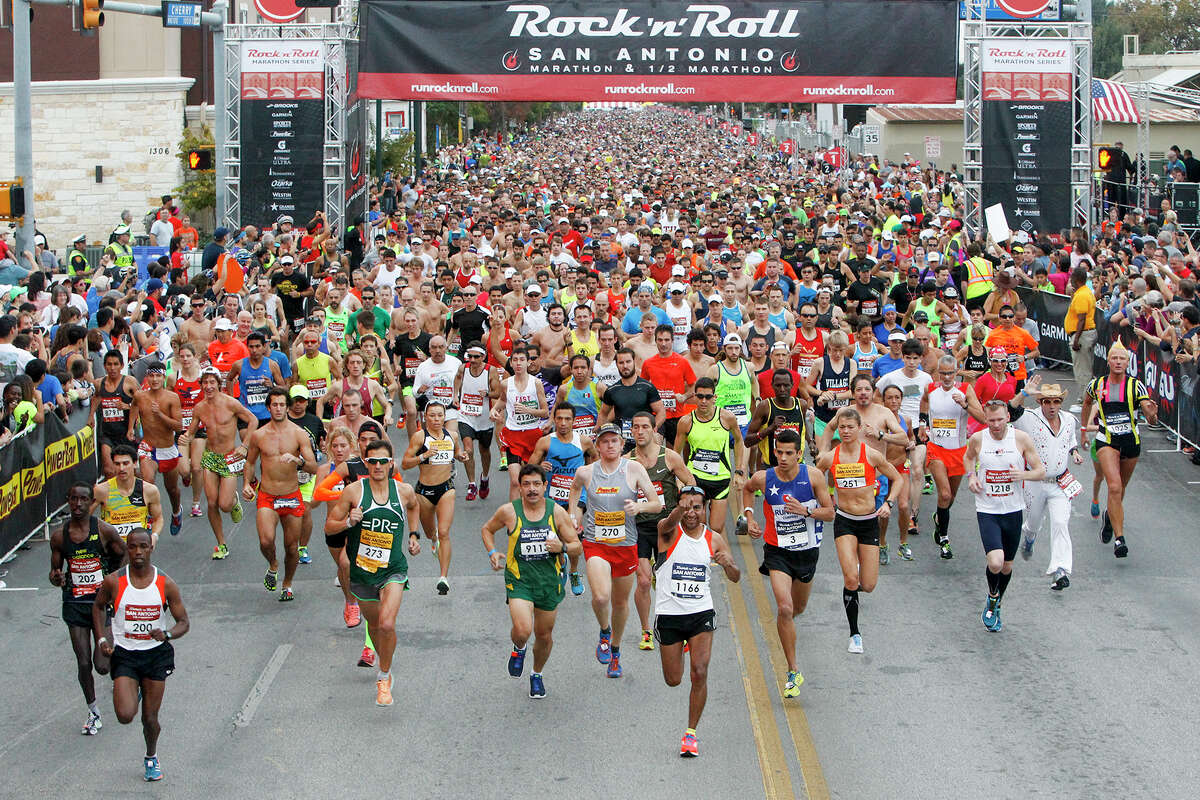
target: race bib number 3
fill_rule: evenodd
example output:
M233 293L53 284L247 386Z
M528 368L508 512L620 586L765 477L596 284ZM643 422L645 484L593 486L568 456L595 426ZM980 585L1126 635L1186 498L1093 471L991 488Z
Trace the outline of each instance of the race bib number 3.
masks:
M621 511L595 511L595 537L597 541L613 543L623 541L626 537L625 512Z
M368 572L375 572L389 563L393 541L393 534L374 531L362 530L355 562L356 566Z
M670 592L673 596L683 599L701 599L706 595L708 586L707 565L700 564L672 563Z

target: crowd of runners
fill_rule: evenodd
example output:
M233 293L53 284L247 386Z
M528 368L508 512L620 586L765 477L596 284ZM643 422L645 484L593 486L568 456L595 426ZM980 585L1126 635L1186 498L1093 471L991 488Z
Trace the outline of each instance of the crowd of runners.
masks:
M59 587L88 712L84 734L102 727L93 674L112 673L117 718L128 723L140 710L147 743L145 778L159 779L157 710L188 617L177 584L151 564L152 551L180 532L185 514L208 519L215 560L259 558L229 545L226 530L252 508L267 590L286 603L326 604L335 597L299 597L293 585L299 566L326 555L310 542L318 524L337 572L343 622L365 630L358 665L376 670L375 703L391 706L398 617L405 591L452 592L455 550L481 545L454 524L456 507L483 507L482 546L502 580L512 627L508 674L528 677L530 698L544 698L557 608L567 595L589 595L598 628L595 656L609 678L622 677L624 645L659 651L665 683L678 686L688 665L691 690L681 756L696 756L714 628L713 571L740 580L729 542L741 534L763 540L758 572L770 581L787 668L781 694L796 698L803 681L793 619L806 610L824 534L831 528L841 572L849 654L865 652L859 596L876 588L881 572L920 558L952 559L974 551L975 530L952 529L950 512L965 478L986 560L981 623L996 633L1016 555L1032 558L1040 530L1049 528L1048 586L1061 592L1072 579L1071 505L1086 481L1080 468L1089 454L1108 489L1100 536L1123 559L1132 545L1121 498L1139 457L1139 421L1155 422L1155 408L1120 347L1110 350L1107 373L1080 387L1078 416L1062 408L1069 391L1036 371L1039 345L1014 286L1037 268L1016 240L1003 245L965 235L957 176L950 171L864 159L833 170L815 153L770 158L681 110L658 108L567 114L519 137L448 148L418 183L385 178L372 194L370 217L334 239L321 217L216 233L210 269L167 298L157 275L132 311L162 335L131 376L129 338L111 339L90 397L103 477L71 489L69 521L53 534L50 581ZM408 568L424 547L437 556L439 577L432 586L414 586ZM1067 256L1077 244L1043 238L1036 245ZM96 314L112 324L114 301L104 297ZM1084 287L1089 273L1078 266L1069 279Z

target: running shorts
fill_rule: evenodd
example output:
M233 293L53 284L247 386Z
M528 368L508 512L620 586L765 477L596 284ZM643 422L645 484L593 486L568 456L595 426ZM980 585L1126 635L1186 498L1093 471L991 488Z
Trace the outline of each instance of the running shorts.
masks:
M834 533L835 539L844 536L854 536L860 545L868 545L879 546L879 527L877 518L873 515L863 518L850 517L839 510L835 515L834 526Z
M927 463L936 460L941 462L945 465L948 477L961 476L965 474L963 459L966 451L966 447L950 449L939 446L930 442L927 446Z
M299 489L286 495L272 495L260 490L258 491L256 508L261 509L270 509L274 511L281 517L286 516L303 517L306 509Z
M1003 549L1004 561L1011 561L1015 558L1020 540L1023 517L1022 511L1015 511L1003 514L995 514L976 512L981 538L985 552Z
M884 474L878 474L876 488L875 507L876 513L884 505L890 491L890 481Z
M695 477L696 483L704 492L706 501L710 502L714 500L724 499L729 495L731 479L711 480Z
M418 481L416 485L416 493L427 500L435 507L446 493L454 491L454 486L453 479L446 480L448 481L433 485L424 484Z
M814 547L798 550L790 550L766 543L763 544L763 559L759 569L760 574L768 576L771 571L777 571L785 573L794 581L805 583L810 583L814 577L819 557L819 547Z
M459 425L459 430L460 438L464 440L469 438L477 442L481 450L485 451L491 447L494 432L494 428L489 428L481 430L477 430L460 418Z
M368 584L356 582L351 582L350 587L351 594L361 602L374 602L379 601L382 588L389 583L405 584L408 579L407 570L398 572L386 573L379 577L379 583Z
M585 562L595 557L601 558L610 564L612 577L625 577L636 573L638 561L638 545L630 545L612 546L584 540L582 543Z
M93 627L92 612L92 602L75 602L65 601L62 605L62 619L68 626L86 628L90 631Z
M177 466L181 457L178 447L174 444L167 447L153 447L144 440L138 444L138 459L151 459L157 463L159 473L167 473L173 471Z
M657 554L658 541L657 520L637 520L636 525L638 534L637 549L637 555L639 559L649 559L653 562Z
M532 454L538 441L543 434L540 428L518 431L514 431L506 427L499 430L498 438L500 445L510 456L509 463L511 464L518 460L523 463L527 462Z
M129 677L139 682L144 679L163 681L175 670L173 646L168 642L163 642L153 648L145 650L128 650L119 646L114 648L111 658L110 674L114 680L119 677Z
M535 609L543 611L554 611L565 596L564 586L560 579L547 576L540 576L532 579L514 579L506 582L506 600L521 599L531 602Z
M657 615L654 624L654 635L661 645L666 646L678 644L705 632L712 632L715 627L715 610L711 609L687 614L668 615L664 614Z
M1111 441L1107 441L1097 438L1095 442L1098 454L1100 448L1109 447L1118 451L1120 460L1128 460L1140 457L1140 443L1136 442L1132 435L1118 435L1111 437Z

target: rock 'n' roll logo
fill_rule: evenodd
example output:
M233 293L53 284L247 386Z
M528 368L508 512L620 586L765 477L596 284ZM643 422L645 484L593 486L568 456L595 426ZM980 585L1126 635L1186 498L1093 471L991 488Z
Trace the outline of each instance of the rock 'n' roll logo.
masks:
M520 58L517 50L510 50L505 52L502 58L502 66L507 71L516 71L520 66Z
M782 69L787 72L794 72L798 67L797 50L791 50L781 54L780 64Z

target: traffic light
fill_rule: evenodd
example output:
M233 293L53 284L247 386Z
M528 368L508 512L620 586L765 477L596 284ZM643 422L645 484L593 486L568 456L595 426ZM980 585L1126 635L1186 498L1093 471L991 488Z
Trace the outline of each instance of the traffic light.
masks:
M104 15L102 11L104 4L104 0L81 0L80 9L80 18L81 30L88 31L95 31L104 25Z
M213 150L210 146L209 148L196 148L192 149L187 152L187 165L189 170L198 171L213 170Z
M1107 172L1114 163L1117 158L1116 148L1105 146L1100 146L1097 151L1097 156L1096 165L1099 170Z
M0 182L0 220L17 221L25 215L25 197L23 185L19 180L14 182Z

